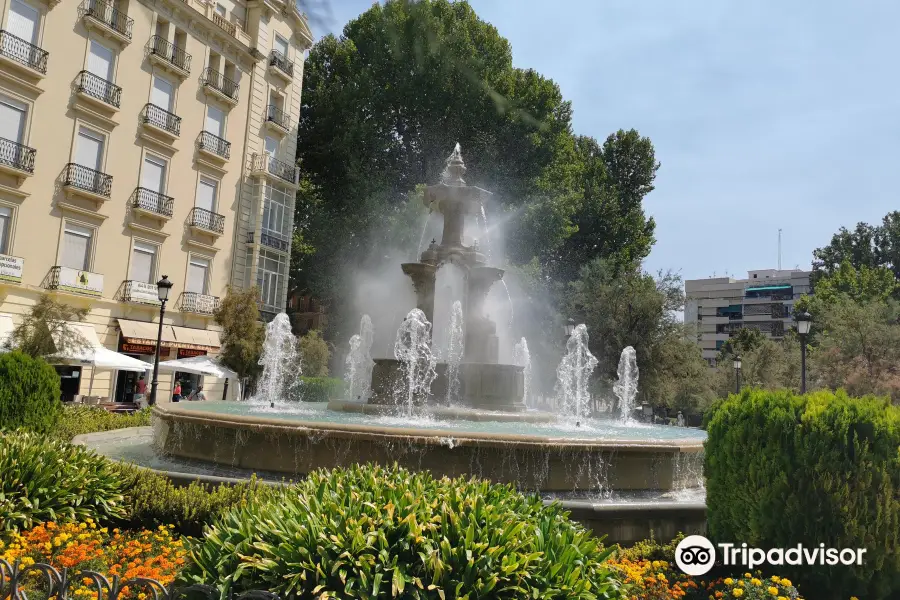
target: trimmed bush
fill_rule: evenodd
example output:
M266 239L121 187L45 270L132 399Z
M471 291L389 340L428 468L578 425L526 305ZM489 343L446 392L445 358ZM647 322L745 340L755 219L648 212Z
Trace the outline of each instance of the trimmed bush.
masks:
M327 402L332 399L338 399L343 397L344 391L344 382L340 379L324 377L300 377L301 383L299 393L299 400L307 402Z
M102 522L109 522L124 517L122 482L106 459L82 447L44 438L32 433L0 432L0 528L7 531L31 527L36 524L47 521L83 520L89 518Z
M60 380L54 368L41 359L32 357L17 351L0 354L0 429L21 429L43 433L50 431L58 419L62 405L61 401Z
M266 589L285 598L515 599L524 598L563 599L622 598L617 582L603 562L610 553L581 526L571 521L557 504L546 508L538 497L526 497L509 487L472 479L434 479L428 474L370 466L314 472L295 487L281 489L274 497L250 500L217 519L191 551L193 561L181 576L187 581L217 584L224 590Z
M77 435L132 427L147 426L151 424L151 411L148 407L130 415L112 413L102 408L94 406L64 406L60 416L52 432L53 436L63 441L70 441Z
M248 482L235 485L208 486L196 481L185 487L176 487L168 478L142 468L129 465L115 465L116 474L123 482L127 515L119 522L121 526L133 529L144 527L153 528L161 525L172 526L175 531L183 535L198 537L202 535L204 527L212 522L226 511L254 496L262 497L272 492L271 487L260 483L254 478Z
M796 580L804 594L814 599L845 598L854 595L870 599L897 598L900 593L900 436L900 410L885 399L871 397L850 398L843 392L820 392L799 396L787 391L746 390L718 406L709 423L705 454L709 534L716 540L762 548L819 547L867 549L862 566L784 566L774 568Z

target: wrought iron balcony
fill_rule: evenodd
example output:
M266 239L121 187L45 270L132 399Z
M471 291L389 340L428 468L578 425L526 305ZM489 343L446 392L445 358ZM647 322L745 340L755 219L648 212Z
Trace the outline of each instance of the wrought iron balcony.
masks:
M84 70L78 73L75 83L76 88L76 92L84 94L90 97L105 103L116 108L120 107L122 88L86 70Z
M5 30L0 30L0 55L1 55L45 75L47 71L48 52L16 36Z
M156 56L186 73L190 73L191 61L191 55L187 53L184 49L174 45L163 36L155 35L149 39L147 46L148 55L152 56Z
M237 33L237 26L229 21L223 16L217 13L213 13L212 20L215 24L228 33L233 37L236 37Z
M57 290L98 297L102 295L104 278L101 274L58 265L52 267L41 286L48 290Z
M181 117L180 117L153 104L149 103L144 106L141 115L141 122L165 131L175 136L180 136Z
M205 315L213 315L218 308L220 301L219 297L193 292L183 292L180 297L179 308L182 312L186 312Z
M282 54L276 50L272 50L269 59L269 66L277 69L290 78L293 78L294 74L294 65Z
M225 217L221 215L199 207L194 207L191 211L189 218L189 223L191 227L195 227L203 230L220 234L224 233L224 227Z
M75 163L68 163L65 168L63 182L63 187L69 187L84 191L94 195L110 198L111 192L112 176Z
M221 73L207 66L201 79L201 85L208 87L222 94L233 101L238 101L239 84L226 77Z
M0 165L4 165L23 172L30 173L34 173L34 166L36 150L32 148L4 138L0 138Z
M91 18L101 23L113 31L130 40L132 39L133 19L129 18L126 13L121 11L111 4L102 0L85 0L80 6L78 12L79 18Z
M202 131L198 137L197 142L197 149L211 153L226 159L230 158L230 151L231 143L226 140L206 131Z
M284 239L279 236L262 232L260 233L260 244L267 247L283 252L288 252L290 248L290 241ZM247 234L247 244L254 244L255 240L255 235L253 231Z
M133 280L125 280L121 289L121 300L127 302L142 304L159 305L160 301L158 297L158 288L156 284Z
M257 174L262 173L266 173L291 184L296 184L299 176L299 169L295 166L278 160L267 154L254 154L252 157L252 171Z
M277 106L271 104L266 107L266 121L274 124L286 131L290 130L290 116Z
M174 202L173 198L147 188L139 187L134 190L130 200L130 203L133 208L169 218L173 215Z

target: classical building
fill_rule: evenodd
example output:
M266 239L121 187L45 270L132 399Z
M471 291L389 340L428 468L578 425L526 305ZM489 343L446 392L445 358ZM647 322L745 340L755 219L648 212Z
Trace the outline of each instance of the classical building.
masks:
M781 338L792 326L794 303L801 295L811 293L809 271L768 269L748 272L748 279L735 280L729 277L711 278L685 281L686 302L684 315L685 323L695 326L699 345L703 356L711 366L715 366L716 358L723 344L741 328L755 328L768 337Z
M159 311L155 282L164 274L174 283L164 322L162 360L218 351L220 342L212 316L227 285L261 287L260 309L274 315L285 307L294 197L298 179L295 157L305 51L313 44L309 25L292 0L0 0L0 336L7 335L43 292L90 310L86 322L102 346L152 363ZM61 367L66 395L86 394L89 374L94 395L122 400L130 398L136 374L73 366ZM161 399L170 397L172 375L161 375ZM208 396L217 397L224 382L206 381ZM179 376L188 388L197 384L196 377Z

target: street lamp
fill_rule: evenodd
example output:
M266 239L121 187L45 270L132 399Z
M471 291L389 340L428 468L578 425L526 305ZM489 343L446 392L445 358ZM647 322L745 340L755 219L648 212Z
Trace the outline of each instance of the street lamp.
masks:
M157 282L158 293L158 297L160 301L160 312L157 341L155 350L153 376L151 384L151 391L148 405L155 405L157 399L158 379L158 373L161 339L163 327L163 320L166 303L168 299L170 291L173 285L165 274L161 280Z
M735 373L735 384L736 394L740 394L741 384L741 376L742 360L740 355L735 355L733 359L733 366Z
M810 331L812 323L812 317L809 312L804 311L794 316L801 343L801 393L806 394L806 356L807 336Z

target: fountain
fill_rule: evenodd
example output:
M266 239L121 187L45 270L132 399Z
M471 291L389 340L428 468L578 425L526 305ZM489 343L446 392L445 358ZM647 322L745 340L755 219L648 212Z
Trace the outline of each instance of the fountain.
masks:
M614 393L619 400L620 420L625 425L632 423L638 386L639 373L635 351L633 347L629 346L622 351L617 371L618 380L614 385Z
M424 203L443 218L442 236L422 252L418 261L400 265L416 292L416 304L399 327L391 358L371 358L372 323L364 317L348 358L348 401L333 399L328 403L288 402L291 375L296 374L296 348L286 340L287 316L279 315L267 329L264 375L260 383L260 404L215 401L154 406L154 440L174 460L189 460L244 471L301 475L313 469L335 467L360 462L397 463L413 469L429 469L437 476L475 475L546 494L569 495L606 500L619 494L642 494L646 497L671 499L673 493L695 488L705 433L696 429L655 426L637 426L592 414L589 380L598 361L589 353L587 327L578 324L566 345L566 353L557 371L560 415L526 408L532 389L531 358L524 338L516 347L513 364L501 364L496 326L484 309L488 291L505 276L503 270L489 265L476 244L463 244L465 222L484 219L484 205L491 193L464 182L465 167L458 145L448 160L441 182L425 189ZM442 332L448 350L440 358L432 345L437 272L450 264L464 273L463 297L452 305L447 332ZM617 387L623 406L633 401L638 371L627 348Z
M263 404L272 407L276 404L295 397L298 392L301 370L297 340L293 334L289 317L283 312L274 318L266 327L265 342L259 364L264 367L257 385L257 391L249 400L256 404Z

